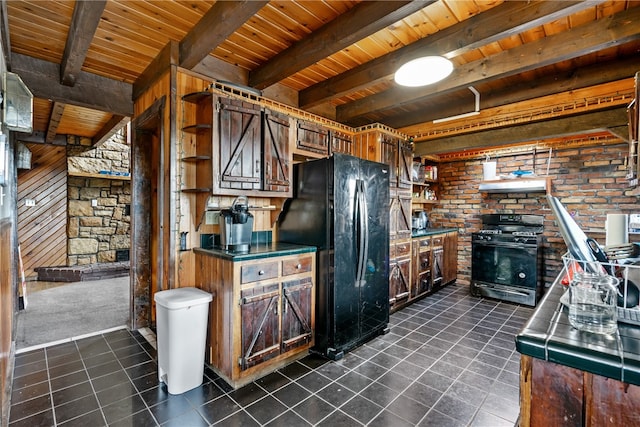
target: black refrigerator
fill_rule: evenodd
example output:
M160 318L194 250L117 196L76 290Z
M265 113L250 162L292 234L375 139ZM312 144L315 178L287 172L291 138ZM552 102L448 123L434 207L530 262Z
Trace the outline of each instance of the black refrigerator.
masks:
M280 241L317 246L317 265L315 328L315 345L311 351L337 361L348 351L381 333L388 331L389 309L389 176L387 165L337 153L328 158L309 161L294 165L294 197L286 202L279 224L278 235Z

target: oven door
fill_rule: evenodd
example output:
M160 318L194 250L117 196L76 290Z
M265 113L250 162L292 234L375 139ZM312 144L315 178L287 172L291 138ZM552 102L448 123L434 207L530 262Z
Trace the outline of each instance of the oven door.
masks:
M472 282L509 286L514 286L532 289L536 289L538 282L538 252L537 245L526 245L509 242L499 242L473 241L472 246Z

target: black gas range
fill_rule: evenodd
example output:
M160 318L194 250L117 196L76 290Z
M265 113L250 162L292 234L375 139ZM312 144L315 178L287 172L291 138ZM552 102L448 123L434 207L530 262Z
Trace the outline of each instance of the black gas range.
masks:
M517 214L482 214L482 230L471 234L472 249L471 294L534 306L542 294L542 237L544 217L539 215Z

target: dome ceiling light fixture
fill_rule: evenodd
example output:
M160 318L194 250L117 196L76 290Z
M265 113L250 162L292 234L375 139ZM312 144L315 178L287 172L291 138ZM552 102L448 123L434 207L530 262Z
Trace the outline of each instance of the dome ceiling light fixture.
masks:
M400 85L410 87L417 87L432 84L442 80L450 75L453 70L453 63L449 60L441 56L426 56L411 60L400 67L394 75L395 82Z

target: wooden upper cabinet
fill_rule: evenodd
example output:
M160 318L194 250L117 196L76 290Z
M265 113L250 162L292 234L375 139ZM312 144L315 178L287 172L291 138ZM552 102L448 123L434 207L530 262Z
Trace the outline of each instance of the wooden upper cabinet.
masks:
M331 143L331 153L342 153L351 155L356 157L356 152L354 138L349 134L337 131L330 131Z
M264 139L263 142L263 162L264 166L263 185L263 190L287 193L290 193L292 189L291 184L292 173L291 172L291 156L289 135L290 127L290 118L283 114L271 111L267 109L264 113L263 126Z
M405 189L410 189L412 185L412 177L413 154L411 144L404 141L400 138L391 136L383 133L380 140L381 150L381 162L389 165L390 181L390 187Z
M289 197L292 193L292 168L292 156L290 146L290 132L291 120L288 116L267 109L263 111L259 105L241 100L223 97L215 97L215 120L213 136L213 151L215 160L213 164L213 194L226 195L250 195L262 197L276 196Z
M303 120L297 120L296 137L296 151L315 157L325 157L329 155L330 138L329 133L329 129L323 126Z
M217 160L213 164L213 183L214 193L223 194L238 194L239 190L256 191L261 189L262 164L261 151L262 143L261 130L261 110L259 106L245 101L221 97L217 97L215 106L216 110L215 130L213 136L214 151L217 155Z

